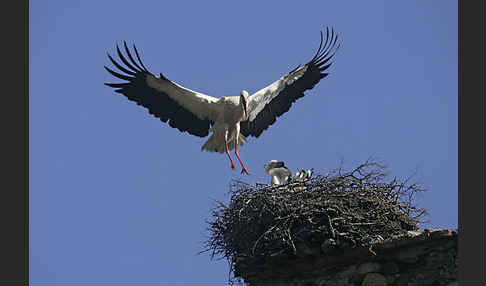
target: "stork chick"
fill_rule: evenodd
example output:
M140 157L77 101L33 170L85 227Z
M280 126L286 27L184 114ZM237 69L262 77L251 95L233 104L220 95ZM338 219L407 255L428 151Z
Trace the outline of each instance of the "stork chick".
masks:
M271 177L271 181L272 185L281 185L289 182L291 178L291 172L289 168L284 165L286 164L282 161L272 160L269 163L264 166L266 173L270 175Z

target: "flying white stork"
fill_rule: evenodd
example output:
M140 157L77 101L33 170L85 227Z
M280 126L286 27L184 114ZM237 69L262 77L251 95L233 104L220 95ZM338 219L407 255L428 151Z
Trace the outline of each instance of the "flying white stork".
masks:
M205 137L212 131L212 135L200 149L212 152L226 153L231 163L231 168L235 169L235 165L229 152L233 148L242 168L242 173L250 174L238 155L238 144L242 145L250 135L258 138L262 132L275 122L277 117L288 111L292 103L304 96L304 91L311 89L323 78L329 74L324 72L331 66L330 60L338 49L337 40L337 34L326 28L326 40L323 46L323 35L322 30L320 44L316 54L307 64L298 67L276 81L251 95L245 90L241 91L240 96L231 96L216 98L184 87L166 78L161 72L159 78L149 72L141 60L135 45L132 45L139 63L134 60L125 41L124 46L129 61L124 57L117 44L117 54L126 67L119 64L108 54L110 60L123 74L116 72L105 66L106 70L117 78L128 81L123 83L104 83L108 86L115 88L115 92L121 93L131 100L148 109L149 113L167 123L172 127L196 136Z

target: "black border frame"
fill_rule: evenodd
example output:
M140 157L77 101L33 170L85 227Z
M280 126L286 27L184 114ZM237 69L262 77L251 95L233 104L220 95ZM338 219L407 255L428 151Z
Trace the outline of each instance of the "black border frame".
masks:
M483 105L472 100L482 99L485 90L477 85L479 77L483 75L479 52L484 56L484 47L478 43L484 39L484 31L482 27L483 11L479 6L473 7L471 1L458 0L458 7L458 258L458 285L482 285L483 263L484 256L482 250L484 237L480 232L484 225L483 216L484 202L481 198L483 189L477 186L477 180L483 177L481 164L480 153L484 146L481 137L484 129L482 121ZM465 45L464 38L476 40L475 44ZM466 139L465 134L470 134L473 139ZM464 77L465 69L470 71ZM463 85L465 77L467 84Z
M4 154L3 161L2 183L6 185L2 190L2 227L3 248L7 256L2 259L4 263L1 277L2 285L29 285L29 230L28 155L29 151L28 138L28 115L29 106L28 102L29 64L29 0L6 2L0 22L3 29L2 54L2 60L7 62L8 67L2 66L2 87L8 87L2 91L2 105L3 109L1 113L2 131L1 139Z

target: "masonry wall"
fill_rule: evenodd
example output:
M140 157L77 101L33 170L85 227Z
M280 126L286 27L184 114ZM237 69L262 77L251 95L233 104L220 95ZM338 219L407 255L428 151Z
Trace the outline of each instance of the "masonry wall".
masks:
M457 230L425 230L423 231L410 231L405 235L378 243L371 249L351 249L335 253L322 254L322 250L317 252L303 251L300 256L290 260L282 261L277 257L270 259L259 265L242 261L235 265L235 276L242 277L247 285L256 286L322 286L327 285L331 286L360 285L364 286L381 285L413 286L424 285L444 285L451 286L458 285L457 280Z

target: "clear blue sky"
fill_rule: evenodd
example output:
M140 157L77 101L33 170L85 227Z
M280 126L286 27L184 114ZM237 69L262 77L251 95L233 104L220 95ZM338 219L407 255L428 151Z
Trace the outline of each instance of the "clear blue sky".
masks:
M292 1L137 1L30 1L30 285L225 285L229 268L225 261L210 261L208 254L196 255L206 237L206 223L213 198L226 202L230 179L243 179L249 183L269 181L262 166L271 159L284 160L294 173L299 168L313 168L322 173L338 167L342 158L345 168L350 168L374 155L387 164L391 175L406 177L418 168L418 178L429 191L419 198L419 204L430 212L431 228L457 228L458 163L457 62L457 1ZM147 111L102 84L115 81L102 67L110 64L105 52L115 53L115 44L124 40L137 45L146 66L155 74L161 73L184 86L214 96L237 95L242 88L253 92L269 84L313 56L319 44L319 30L332 25L340 34L342 43L330 74L257 139L253 138L239 151L252 176L247 178L232 170L225 155L199 151L205 139L181 133L149 115Z

